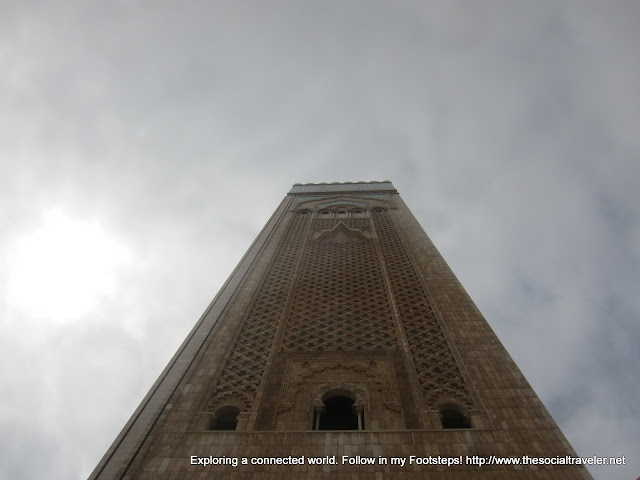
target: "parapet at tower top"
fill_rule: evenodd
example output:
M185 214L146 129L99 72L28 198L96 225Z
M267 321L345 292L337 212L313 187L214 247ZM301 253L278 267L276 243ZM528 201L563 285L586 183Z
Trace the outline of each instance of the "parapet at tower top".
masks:
M356 182L308 183L305 184L295 183L287 194L291 195L310 193L336 193L359 192L377 192L398 193L393 184L387 179L382 181L371 181L367 182L363 181Z

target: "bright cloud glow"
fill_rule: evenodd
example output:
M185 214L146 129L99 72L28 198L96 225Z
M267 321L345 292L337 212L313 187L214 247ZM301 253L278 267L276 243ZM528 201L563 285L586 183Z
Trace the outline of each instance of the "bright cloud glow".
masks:
M35 318L60 322L76 320L97 306L101 299L113 296L116 292L118 272L131 262L131 254L128 248L104 231L98 223L76 220L57 210L46 212L41 226L35 230L18 238L10 249L8 261L8 303L9 307Z

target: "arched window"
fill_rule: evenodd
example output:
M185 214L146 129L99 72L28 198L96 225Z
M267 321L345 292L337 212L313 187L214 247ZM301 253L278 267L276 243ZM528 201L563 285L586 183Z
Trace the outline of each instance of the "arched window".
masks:
M354 211L353 209L352 216L355 218L361 218L365 217L365 211L361 209L355 209Z
M345 209L339 209L337 212L337 218L348 218L348 211Z
M320 218L331 218L332 214L333 213L329 210L324 210L320 212Z
M312 213L308 210L302 210L298 213L301 215L309 215Z
M314 418L314 430L364 430L364 418L362 406L355 405L355 396L351 397L351 392L341 391L328 392L323 402L322 408L316 407Z
M387 211L383 208L381 207L377 207L373 209L374 214L375 213L384 213Z
M344 396L333 396L324 401L325 407L323 412L317 412L316 424L317 430L358 430L358 414L353 409L354 400Z
M454 429L471 428L471 422L462 409L455 405L450 404L446 405L443 405L440 409L441 420L443 429Z
M229 406L225 406L218 409L212 418L207 429L210 430L234 431L236 429L240 412L239 408L231 405Z

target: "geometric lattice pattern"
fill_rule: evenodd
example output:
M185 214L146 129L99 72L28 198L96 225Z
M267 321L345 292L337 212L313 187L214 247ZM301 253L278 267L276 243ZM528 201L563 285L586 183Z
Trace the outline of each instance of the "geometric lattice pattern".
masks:
M456 362L415 271L389 215L386 211L374 210L373 219L391 281L392 289L409 344L427 408L436 408L438 399L449 399L468 408L473 408L473 402Z
M257 390L263 377L265 367L285 305L298 259L307 231L311 215L298 214L294 217L271 267L252 307L231 355L226 363L209 405L215 404L226 398L234 398L243 400L245 410L250 410Z
M374 241L363 236L349 243L336 243L317 240L309 240L302 262L301 272L296 282L293 303L282 344L281 351L319 352L326 351L357 351L390 350L398 348L397 337ZM340 220L332 219L313 220L312 232L331 230L341 221L350 229L371 230L370 220L366 218L349 218Z

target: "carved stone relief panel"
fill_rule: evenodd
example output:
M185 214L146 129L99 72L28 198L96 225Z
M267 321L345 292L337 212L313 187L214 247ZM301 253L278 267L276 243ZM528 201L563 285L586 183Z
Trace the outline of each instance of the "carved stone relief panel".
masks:
M312 233L302 260L290 311L281 345L281 351L297 352L348 351L373 351L396 350L398 346L392 311L389 304L386 287L374 241L371 237L370 218L339 220L313 220L311 226Z
M232 401L236 403L242 412L247 412L251 410L258 388L263 378L264 371L293 280L295 270L307 233L310 220L310 215L295 215L253 304L234 347L224 367L209 401L207 411L212 412L219 406Z
M393 373L393 365L385 355L369 355L365 357L358 357L349 355L341 356L323 354L289 357L283 372L275 422L275 430L312 430L314 426L314 413L322 409L327 396L334 394L347 396L354 400L354 408L363 413L367 430L387 430L404 428L398 394Z
M374 210L373 219L389 274L391 284L400 319L404 327L415 367L419 384L423 391L424 409L434 410L445 401L451 402L468 409L473 409L475 405L455 358L439 324L435 314L389 214L383 210Z

